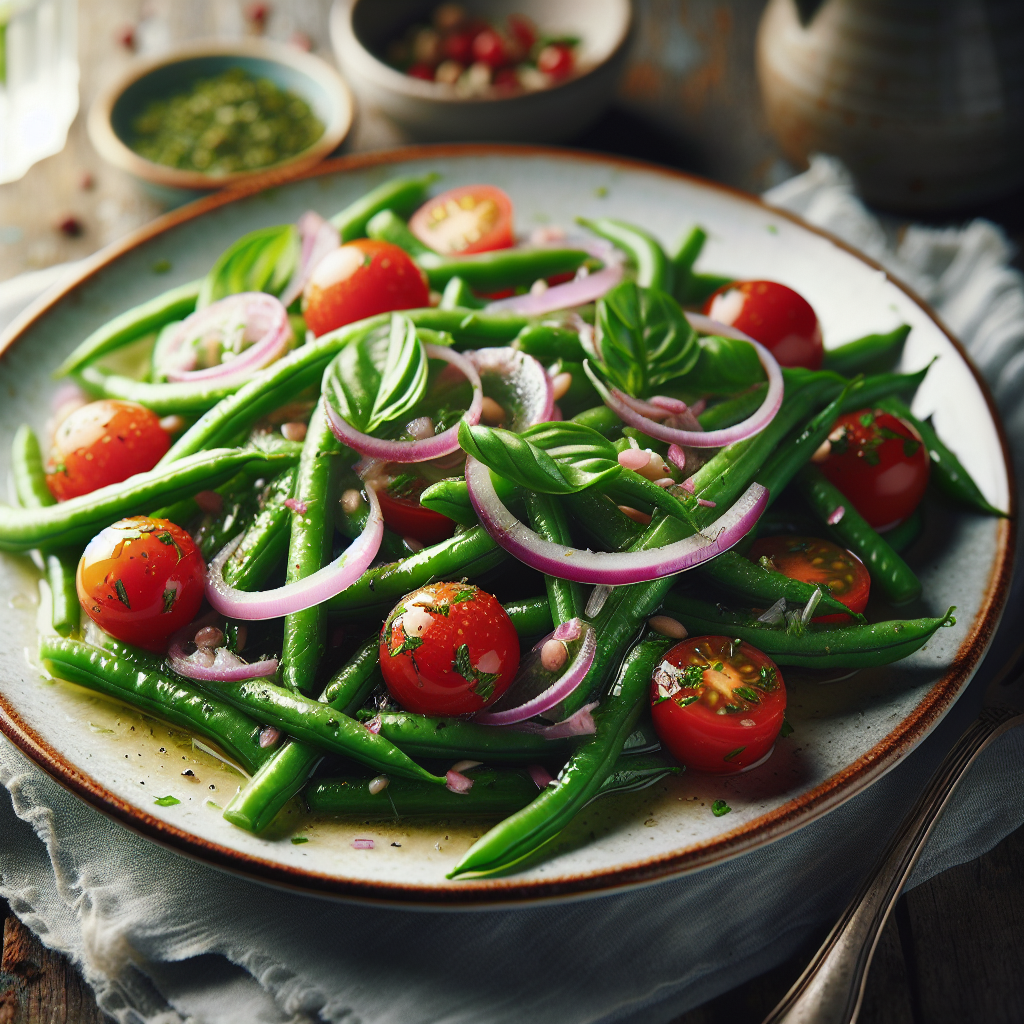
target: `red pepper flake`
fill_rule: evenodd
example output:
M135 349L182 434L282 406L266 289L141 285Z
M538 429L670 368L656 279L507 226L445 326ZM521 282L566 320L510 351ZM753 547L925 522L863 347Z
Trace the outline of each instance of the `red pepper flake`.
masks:
M291 36L289 40L290 44L308 53L312 48L312 42L309 36L300 31L295 31Z
M137 44L136 31L134 25L126 25L119 28L115 33L115 39L118 44L126 49L134 52Z
M374 849L374 839L369 839L358 838L353 840L351 845L354 849L365 850L370 850Z
M68 237L78 237L82 235L84 227L81 221L73 215L67 215L57 222L57 226L59 231Z
M250 23L262 31L269 17L271 10L271 4L256 2L248 5L245 9L245 17Z
M307 511L308 507L307 502L296 499L289 498L285 500L283 504L288 508L300 515L304 515Z
M86 171L81 174L79 181L79 186L81 190L88 191L92 190L96 184L94 175L90 171Z

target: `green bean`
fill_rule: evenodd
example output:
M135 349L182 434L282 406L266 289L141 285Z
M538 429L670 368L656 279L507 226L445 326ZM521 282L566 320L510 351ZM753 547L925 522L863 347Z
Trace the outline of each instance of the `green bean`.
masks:
M291 463L292 456L268 453L255 449L214 449L187 457L169 466L164 466L56 505L39 509L17 509L0 505L0 550L18 552L59 543L66 546L83 545L100 530L119 518L145 513L156 505L171 502L221 484L247 465L262 463L270 473Z
M414 258L427 254L436 253L416 237L403 219L390 209L384 209L374 215L366 225L366 233L369 238L385 241L397 246Z
M641 287L652 288L671 293L673 289L673 264L668 258L659 242L647 231L619 220L604 218L593 220L576 217L578 223L592 232L610 241L617 247L625 252L637 269L636 283Z
M560 359L581 364L588 356L580 342L578 333L572 329L541 323L529 325L523 328L512 343L512 347L533 356L546 365Z
M797 487L813 511L826 526L829 535L837 544L854 552L866 565L874 583L891 603L900 604L916 599L921 593L921 582L903 560L863 518L844 495L825 478L815 466L804 466L797 476Z
M45 636L40 638L40 655L48 671L53 675L122 701L188 732L210 740L251 774L273 755L259 745L260 725L250 716L237 710L217 695L201 690L190 681L177 677L172 678L155 669L150 669L146 663L117 657L99 648L74 640Z
M929 453L931 474L930 478L947 496L964 505L982 513L1004 517L1009 515L989 503L958 458L941 440L930 421L915 417L908 406L895 396L887 396L877 403L880 408L908 421L917 429Z
M51 599L51 619L54 630L63 637L69 636L79 628L81 619L81 607L78 597L76 581L77 568L80 558L77 549L59 549L45 552L44 558Z
M679 300L682 305L689 307L702 307L707 300L719 289L733 283L734 279L728 276L693 272L687 278L683 292L683 297Z
M500 727L482 725L467 719L438 716L425 716L403 711L383 711L378 713L362 709L356 716L365 722L373 720L375 728L379 723L380 734L412 757L444 761L449 758L482 760L491 763L523 763L567 756L575 744L577 737L549 740L537 735Z
M503 606L520 638L541 636L551 631L553 627L551 606L547 594L532 598L527 598L505 603Z
M22 508L34 509L52 506L57 503L47 485L42 453L37 437L28 425L22 425L17 430L12 442L11 471L17 499Z
M159 416L174 415L192 415L204 413L239 389L241 383L201 383L167 382L151 383L106 371L94 366L84 366L72 375L74 379L93 399L107 398L142 404Z
M328 618L363 619L385 615L403 595L431 581L470 578L494 568L509 556L478 526L418 552L400 561L371 568L354 584L327 602Z
M912 397L925 378L932 364L932 362L919 370L908 374L888 373L878 374L866 377L857 385L851 388L840 410L843 414L872 406L886 397L897 395Z
M554 784L548 787L533 802L492 829L474 844L448 876L453 877L467 873L490 874L509 869L550 842L597 793L614 769L626 739L633 730L643 708L653 669L673 641L660 638L643 640L630 650L622 664L610 693L593 714L597 733L581 742Z
M554 543L573 546L568 520L562 507L554 496L535 492L527 492L525 496L526 505L532 527L543 538ZM552 616L556 625L570 620L582 614L585 602L580 584L546 575L545 582Z
M674 283L673 294L681 304L686 304L686 299L689 282L693 272L693 266L700 254L707 239L706 233L700 226L696 226L681 240L678 250L672 258Z
M924 518L920 506L903 522L885 532L883 537L886 542L895 552L900 553L915 543L923 533L924 527Z
M455 276L450 279L446 285L438 308L445 310L462 310L483 309L487 304L487 300L478 298L472 291L466 282L461 277Z
M427 189L438 178L437 174L432 173L416 178L398 178L384 183L361 197L332 217L330 221L338 230L343 243L363 236L370 219L381 210L390 209L402 214L410 214L426 200Z
M824 352L823 367L849 377L859 373L869 374L889 371L898 363L903 351L905 341L911 330L909 325L904 324L887 333L869 335Z
M292 517L285 584L296 582L318 571L330 562L334 524L331 496L332 465L337 457L348 451L332 433L324 405L326 399L322 396L312 415L298 467L294 498L306 508ZM326 648L326 607L322 603L285 616L281 674L284 685L293 690L308 691L315 682L317 667Z
M310 810L318 814L358 817L365 820L431 816L436 817L456 817L482 815L505 816L521 809L538 796L538 787L527 770L492 769L480 765L463 771L474 782L468 793L459 794L422 783L401 779L390 780L385 790L370 793L368 779L351 777L318 780L310 785L305 794ZM680 773L682 769L658 755L625 755L620 758L594 798L611 793L644 789L669 775Z
M219 401L179 438L161 460L161 464L170 463L248 432L257 420L288 402L308 387L319 385L325 369L342 347L378 329L389 329L391 314L381 314L328 333L290 353L253 377L232 394Z
M221 509L215 513L205 513L197 526L190 531L203 559L208 562L227 544L242 531L248 529L254 521L259 507L259 493L255 486L256 481L251 474L243 472L213 492L222 498Z
M697 417L703 429L707 431L721 429L738 423L752 415L763 404L767 389L767 383L761 383L732 398L726 399L708 408Z
M733 551L727 551L695 569L696 576L718 587L730 595L750 603L769 607L781 598L792 604L805 605L815 592L820 592L821 596L815 614L849 614L858 621L864 621L864 616L851 612L844 604L831 596L827 586L802 582L766 568Z
M431 252L416 256L415 261L426 275L431 288L443 289L452 277L459 276L474 290L486 294L508 288L531 285L537 280L574 272L590 257L583 249L552 248L494 250L466 256L447 256Z
M92 333L67 356L54 373L55 377L65 376L81 368L87 364L161 327L171 321L181 319L194 311L202 283L200 279L176 287L115 317Z
M573 422L577 422L596 430L606 437L614 437L622 431L622 421L608 406L600 405L582 412L572 417Z
M224 565L223 576L228 585L244 591L254 591L260 589L287 554L293 511L283 503L293 494L297 469L293 467L277 476L266 485L260 497L262 507L245 533L239 545Z
M747 613L726 611L715 605L672 591L665 600L665 611L679 620L692 635L722 635L747 641L781 665L791 665L812 668L858 668L885 665L903 659L921 648L939 628L956 624L952 607L945 616L843 626L810 623L796 629L765 624Z
M613 551L626 551L642 536L644 528L619 510L615 503L604 494L589 489L577 493L561 496L560 499L573 515L584 531L601 545Z
M496 311L465 309L423 308L425 309L403 311L403 315L407 316L416 326L449 333L453 336L456 348L506 344L513 340L530 321L522 314L501 310Z

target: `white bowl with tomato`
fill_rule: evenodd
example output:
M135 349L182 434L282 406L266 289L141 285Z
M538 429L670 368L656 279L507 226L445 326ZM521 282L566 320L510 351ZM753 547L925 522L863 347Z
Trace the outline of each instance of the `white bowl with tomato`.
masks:
M331 38L339 66L365 107L384 113L415 141L561 141L575 136L597 118L610 101L626 58L633 20L630 0L470 0L458 5L428 0L391 0L386 4L357 0L335 0L330 17Z

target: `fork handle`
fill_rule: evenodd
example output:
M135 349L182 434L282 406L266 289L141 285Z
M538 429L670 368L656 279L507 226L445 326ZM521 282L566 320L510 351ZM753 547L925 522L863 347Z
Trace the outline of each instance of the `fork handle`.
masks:
M917 861L934 824L972 763L992 741L1009 729L1024 722L1024 715L1009 708L987 708L960 738L937 769L924 793L910 810L876 866L847 907L812 960L783 999L768 1016L763 1024L854 1024L859 1012L868 971L881 931Z

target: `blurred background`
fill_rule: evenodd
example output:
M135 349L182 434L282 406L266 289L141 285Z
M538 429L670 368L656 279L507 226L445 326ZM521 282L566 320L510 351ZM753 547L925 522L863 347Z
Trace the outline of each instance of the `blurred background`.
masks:
M1024 5L1015 0L904 0L888 3L858 0L634 0L632 29L609 105L590 126L578 131L570 114L562 131L567 143L669 164L749 191L761 192L802 170L809 150L838 151L854 170L863 196L886 210L893 232L909 217L934 224L957 224L979 214L994 220L1019 242L1024 221ZM0 280L87 255L150 220L167 206L134 175L102 158L90 141L85 116L100 94L118 84L136 63L202 37L272 40L338 64L330 33L330 0L38 0L13 0L0 6L5 58L0 69L0 122L3 178L23 176L0 186ZM411 138L368 95L363 67L342 67L357 98L356 117L340 152L359 152L402 144ZM29 143L20 146L29 156L12 157L17 102L18 47L31 52L45 86ZM944 176L938 185L898 164L916 161ZM412 8L401 0L390 0L376 9L403 15Z

